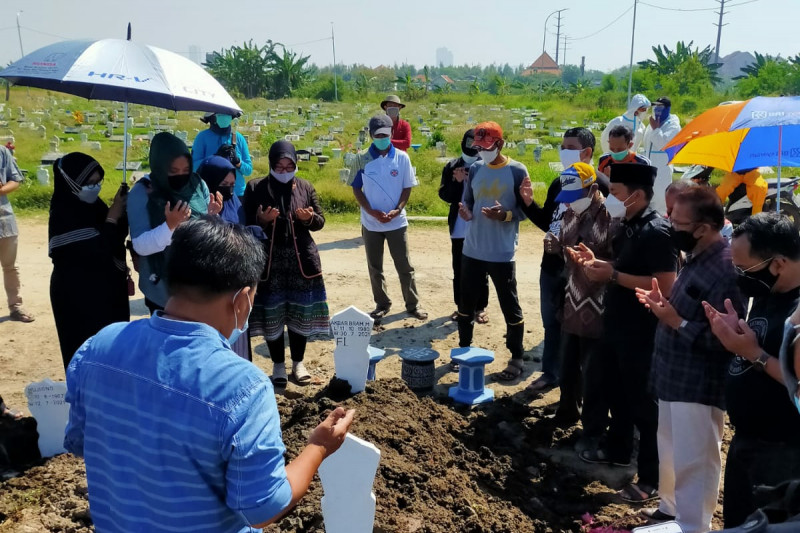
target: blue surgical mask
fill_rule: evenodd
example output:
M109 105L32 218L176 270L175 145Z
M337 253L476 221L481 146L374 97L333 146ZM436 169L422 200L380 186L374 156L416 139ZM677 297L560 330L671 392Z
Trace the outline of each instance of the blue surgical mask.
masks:
M231 115L221 114L216 114L216 120L217 126L224 129L229 127L231 125L233 117Z
M83 202L89 204L93 204L98 198L99 194L101 190L101 184L100 182L90 185L83 186L76 194L79 199Z
M380 151L388 149L391 144L391 140L388 136L384 138L374 138L373 141L374 146Z
M233 345L239 338L249 327L249 317L252 311L252 305L248 299L249 308L248 315L243 324L242 328L238 328L238 317L235 312L235 303L236 297L240 294L243 289L241 289L233 296L234 310L235 322L235 326L228 339L229 344Z
M272 169L271 173L273 177L282 183L287 183L296 176L296 170L288 172L282 173L278 173L273 170Z

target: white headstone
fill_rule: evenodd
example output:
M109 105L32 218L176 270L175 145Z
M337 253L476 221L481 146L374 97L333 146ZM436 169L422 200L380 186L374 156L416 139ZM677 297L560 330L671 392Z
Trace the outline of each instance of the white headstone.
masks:
M37 171L37 181L42 185L48 185L50 180L49 169L47 166L40 166Z
M369 358L368 347L374 320L367 314L352 306L351 306L332 317L330 321L331 330L335 343L334 359L336 377L345 380L350 384L352 393L358 393L365 389L366 382L369 365Z
M321 464L319 471L324 493L321 503L326 533L372 533L373 530L376 502L372 488L380 459L380 450L372 444L348 433L341 447Z
M64 436L69 414L69 405L63 400L67 389L65 382L54 382L48 378L42 381L29 384L25 389L29 410L37 422L37 428L39 435L39 449L42 456L47 457L66 452L63 446Z

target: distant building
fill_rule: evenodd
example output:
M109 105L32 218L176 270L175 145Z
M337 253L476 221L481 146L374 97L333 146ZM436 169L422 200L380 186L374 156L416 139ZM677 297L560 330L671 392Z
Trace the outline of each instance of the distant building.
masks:
M191 61L197 64L201 64L202 56L200 47L196 45L189 45L188 56Z
M545 52L521 73L522 76L530 76L539 73L545 73L552 74L556 76L561 76L561 70L551 56Z
M453 58L453 54L447 47L441 47L436 49L436 65L440 67L452 67L454 62Z
M452 87L455 83L449 76L445 75L437 75L430 83L436 88L440 88L448 85Z

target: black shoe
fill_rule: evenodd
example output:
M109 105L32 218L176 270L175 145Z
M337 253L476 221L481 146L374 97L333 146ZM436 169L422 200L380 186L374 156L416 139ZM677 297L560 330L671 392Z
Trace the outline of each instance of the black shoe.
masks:
M646 518L653 521L657 522L661 522L675 520L675 516L667 514L663 512L658 508L646 508L641 510L641 515Z
M392 305L388 305L386 306L380 306L375 309L368 315L375 320L379 320L387 315Z

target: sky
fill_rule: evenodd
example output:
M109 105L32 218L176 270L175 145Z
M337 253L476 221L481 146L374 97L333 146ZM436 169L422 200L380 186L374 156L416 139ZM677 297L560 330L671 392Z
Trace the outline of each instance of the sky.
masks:
M455 64L492 64L529 65L541 54L546 16L562 8L562 33L567 35L566 63L577 64L584 55L587 69L607 71L629 64L634 0L493 0L407 0L392 2L369 0L244 0L231 1L191 0L0 0L0 66L21 57L16 20L18 10L24 52L67 39L124 38L128 21L132 23L133 39L189 56L191 46L203 54L253 39L259 45L269 39L285 44L292 50L311 56L311 62L321 66L333 64L330 34L334 26L337 64L392 65L396 64L435 65L437 48L445 47L452 51ZM800 40L791 25L800 19L800 0L727 0L720 50L723 56L736 50L786 55L800 54ZM639 0L637 11L634 62L653 57L651 46L692 40L701 47L716 43L718 0ZM547 21L546 50L555 58L556 15Z

